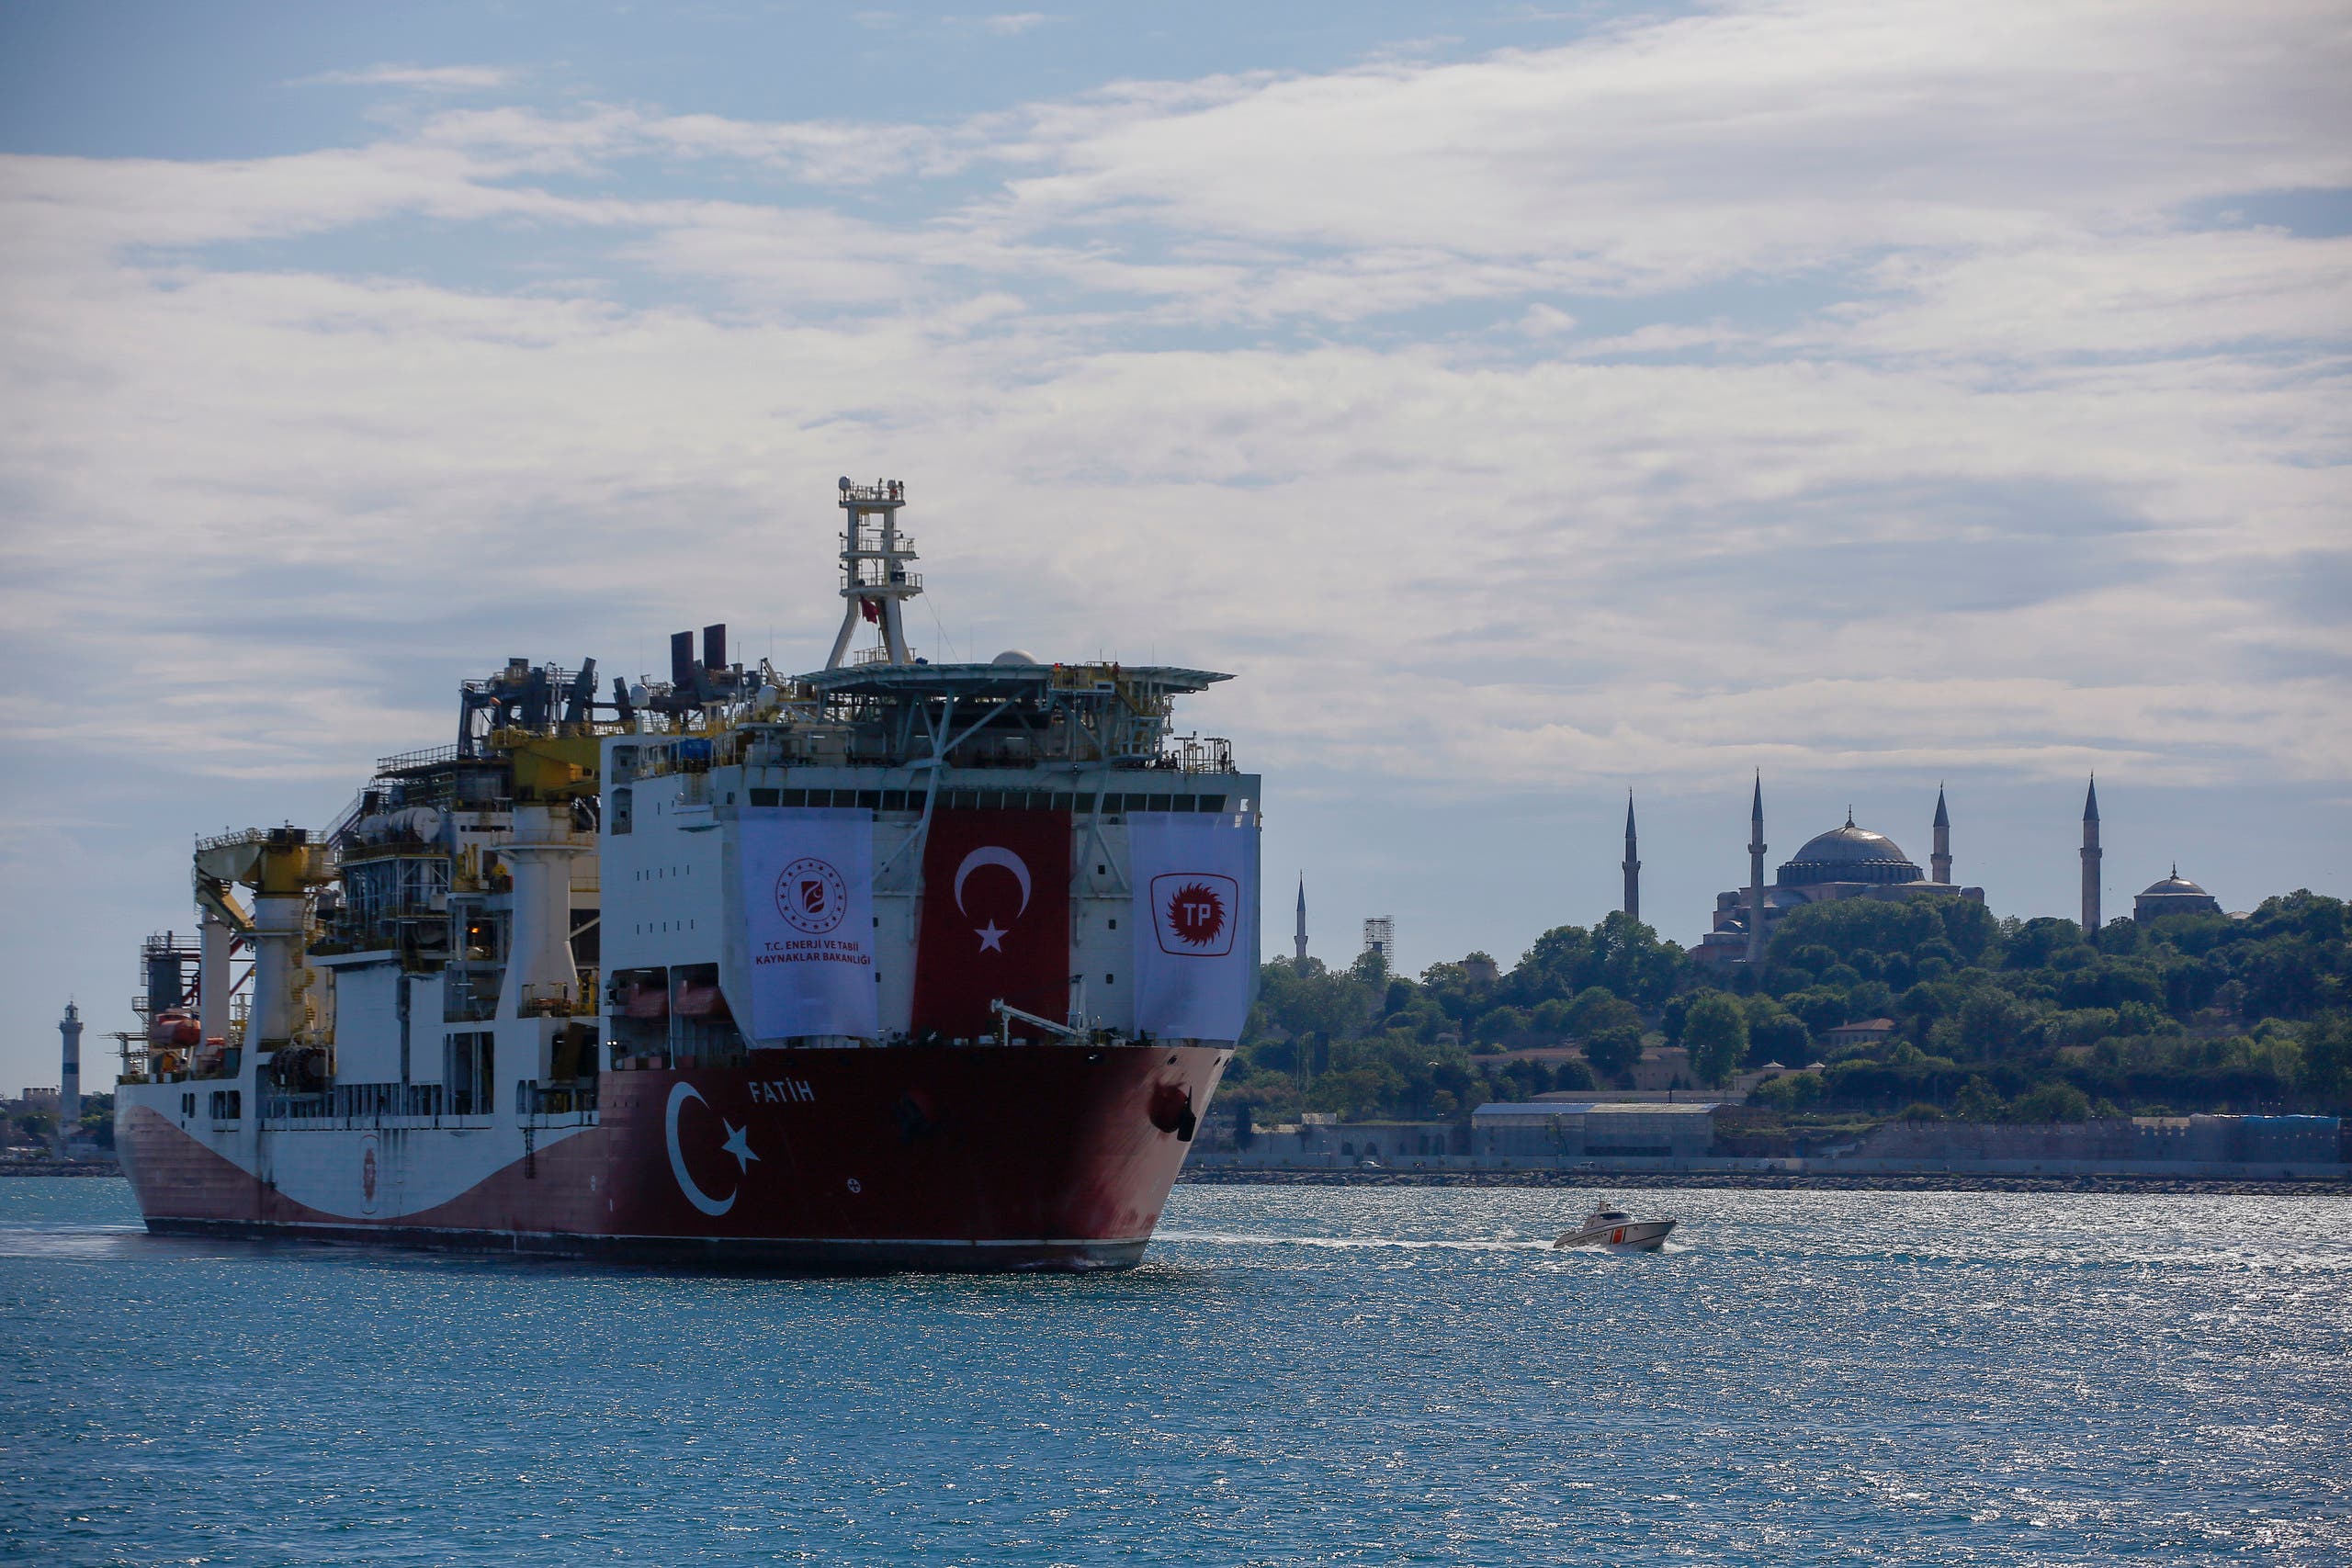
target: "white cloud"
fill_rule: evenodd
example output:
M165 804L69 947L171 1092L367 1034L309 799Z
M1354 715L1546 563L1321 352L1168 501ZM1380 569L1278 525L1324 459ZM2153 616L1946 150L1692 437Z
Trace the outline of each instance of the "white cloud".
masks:
M2069 355L2165 355L2245 344L2313 348L2342 344L2352 335L2352 238L2295 238L2273 230L2210 232L2053 236L2033 246L1986 248L1958 256L1898 256L1881 265L1875 279L1890 297L1844 311L1847 346L1883 353L1960 354L2032 360Z
M329 72L300 78L289 85L318 85L397 87L427 92L484 92L510 85L517 81L520 73L509 68L477 65L458 65L431 67L408 64L380 63L361 69Z
M984 18L981 25L987 31L1001 37L1015 37L1032 30L1051 19L1046 13L1023 12L992 15Z
M803 647L831 594L824 485L843 469L914 479L945 635L1245 663L1254 679L1216 697L1269 754L1480 789L1597 776L1708 777L1763 754L1785 771L1979 764L2070 774L2099 756L2179 779L2344 776L2340 630L2250 583L2268 564L2341 559L2346 242L2180 227L2183 203L2273 185L2352 180L2325 87L2342 43L2307 7L2239 17L2021 6L1998 27L1935 8L1827 0L1623 25L1567 47L1456 62L1135 83L948 123L747 120L638 106L443 111L370 146L225 163L17 158L0 164L9 247L0 375L21 418L0 446L11 635L106 671L88 706L17 716L84 746L118 744L117 707L149 703L175 758L215 772L342 768L442 726L437 696L514 617L582 643L775 603ZM563 240L562 273L437 283L384 264L228 265L209 245L345 233L390 219ZM274 682L297 649L364 694L323 732ZM624 176L646 166L762 177L689 199ZM1749 284L1801 296L1773 315L1742 306ZM373 673L390 648L430 687Z
M1064 127L1057 169L1014 183L1015 209L1035 222L1116 211L1181 229L1320 245L1500 259L1542 258L1599 288L1676 288L1764 268L1807 268L1881 247L2011 245L2229 191L2352 183L2352 158L2333 91L2349 63L2346 39L2316 4L2220 14L2188 4L2138 8L2128 23L2104 6L2009 7L1999 23L1938 5L1826 0L1642 24L1563 48L1434 67L1390 63L1227 86L1218 101Z

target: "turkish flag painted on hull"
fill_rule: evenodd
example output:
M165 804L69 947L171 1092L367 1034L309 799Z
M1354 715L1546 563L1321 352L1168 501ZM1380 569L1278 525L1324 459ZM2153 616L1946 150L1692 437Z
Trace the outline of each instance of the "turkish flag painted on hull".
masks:
M923 891L911 1022L913 1034L933 1032L945 1038L976 1038L995 1032L999 1021L989 1009L994 999L1060 1022L1068 1017L1071 955L1069 950L1070 816L1063 812L1022 810L937 810L933 817L924 853Z

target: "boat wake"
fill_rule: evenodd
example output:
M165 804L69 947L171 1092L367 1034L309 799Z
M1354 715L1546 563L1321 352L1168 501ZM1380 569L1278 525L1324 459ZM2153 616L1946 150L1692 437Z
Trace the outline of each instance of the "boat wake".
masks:
M0 1225L0 1258L97 1258L114 1255L128 1244L147 1240L145 1227L139 1224L95 1224L70 1223L22 1222Z
M1374 1250L1492 1253L1531 1252L1551 1254L1566 1258L1634 1256L1630 1249L1600 1247L1557 1250L1551 1240L1510 1236L1457 1239L1442 1239L1362 1236L1300 1236L1247 1233L1162 1230L1155 1238L1155 1244L1198 1244L1218 1246L1285 1247L1334 1250ZM1671 1255L1693 1250L1686 1245L1669 1240L1658 1251Z
M1161 1231L1155 1239L1162 1243L1182 1242L1233 1246L1295 1247L1310 1248L1462 1251L1550 1251L1551 1242L1539 1239L1507 1237L1460 1239L1436 1239L1382 1237L1321 1237L1218 1232Z

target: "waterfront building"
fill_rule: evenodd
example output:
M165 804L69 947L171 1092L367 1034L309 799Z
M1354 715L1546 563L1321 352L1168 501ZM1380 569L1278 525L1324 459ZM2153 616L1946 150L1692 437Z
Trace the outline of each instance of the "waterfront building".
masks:
M1589 1100L1563 1101L1488 1102L1472 1112L1472 1153L1493 1156L1550 1156L1573 1159L1605 1159L1610 1157L1699 1158L1710 1155L1714 1137L1713 1116L1719 1101L1646 1102Z

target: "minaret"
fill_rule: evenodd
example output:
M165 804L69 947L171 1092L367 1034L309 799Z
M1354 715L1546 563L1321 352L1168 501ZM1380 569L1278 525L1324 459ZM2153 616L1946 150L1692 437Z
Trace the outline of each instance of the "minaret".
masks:
M1638 857L1635 822L1633 797L1629 789L1625 833L1625 853L1621 867L1623 877L1623 909L1632 919L1639 920L1639 874L1641 863Z
M1295 964L1302 968L1307 957L1306 908L1302 873L1297 897L1295 943Z
M81 1066L80 1044L83 1027L76 1004L70 1001L59 1024L62 1039L62 1059L57 1137L61 1151L78 1125L81 1118Z
M1939 784L1938 799L1933 820L1933 848L1931 855L1930 879L1937 884L1951 884L1951 856L1950 851L1950 828L1943 786Z
M2089 785L2083 818L2083 846L2081 850L2081 918L2086 935L2095 934L2100 928L2100 864L2102 854L2099 843L2099 819L2094 774Z
M1751 859L1748 902L1747 959L1751 964L1759 963L1763 953L1764 901L1764 861L1766 847L1763 832L1763 808L1761 801L1759 770L1756 782L1751 821L1751 840L1748 848Z

